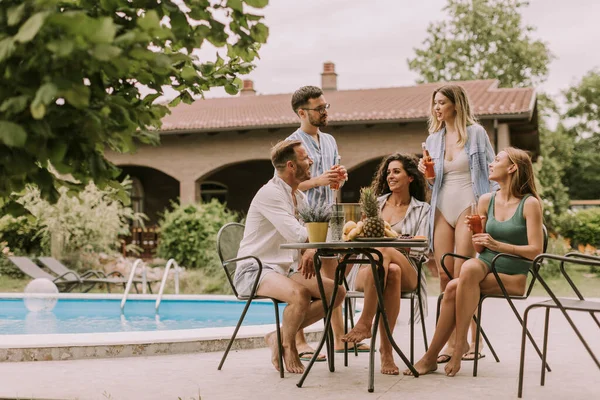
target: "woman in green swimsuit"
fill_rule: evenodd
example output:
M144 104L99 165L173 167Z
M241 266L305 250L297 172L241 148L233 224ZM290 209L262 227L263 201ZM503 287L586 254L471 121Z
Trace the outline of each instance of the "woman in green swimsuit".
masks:
M471 319L480 299L480 294L502 294L498 284L490 269L491 260L497 253L508 253L532 259L542 252L543 246L542 203L536 191L532 163L527 153L521 150L509 147L498 154L489 166L490 170L489 178L499 184L500 189L494 193L481 195L478 204L478 213L483 217L484 233L472 235L472 239L475 250L480 254L479 258L470 259L463 264L457 274L458 278L454 279L448 284L444 293L440 317L429 349L415 367L421 375L437 370L437 356L455 328L456 330L456 347L450 361L445 367L446 376L454 376L460 369L462 355L468 351L467 333ZM524 295L529 262L508 261L496 263L499 276L510 295ZM405 374L411 374L408 369Z

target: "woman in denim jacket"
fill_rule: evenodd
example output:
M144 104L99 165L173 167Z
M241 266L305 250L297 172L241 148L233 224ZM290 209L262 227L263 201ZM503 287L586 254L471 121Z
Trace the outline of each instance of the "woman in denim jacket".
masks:
M432 97L431 112L429 119L429 128L430 134L426 141L426 146L434 163L435 177L427 180L432 191L431 204L429 242L433 249L440 276L440 287L443 292L450 280L440 267L441 258L444 254L453 252L470 257L476 257L471 238L472 234L464 222L465 216L469 214L471 204L477 202L480 196L493 190L489 178L488 164L494 159L494 152L485 129L477 123L470 106L465 90L459 85L446 85L435 90ZM454 277L458 277L463 260L447 258L446 266ZM449 341L446 349L439 354L438 363L448 362L454 349L454 336ZM424 174L425 167L422 159L418 169ZM476 355L466 354L464 359L471 359Z

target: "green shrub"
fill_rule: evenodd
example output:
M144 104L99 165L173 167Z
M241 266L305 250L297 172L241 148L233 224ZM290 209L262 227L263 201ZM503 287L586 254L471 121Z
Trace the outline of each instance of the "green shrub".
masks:
M0 256L0 280L4 276L6 276L17 279L21 279L25 277L25 276L8 258L4 256Z
M572 250L567 240L561 236L555 237L551 236L549 237L548 246L546 252L547 253L558 255L564 255ZM541 276L545 278L553 278L557 277L561 275L560 270L560 262L556 260L546 259L540 269Z
M43 233L43 228L37 219L33 215L16 217L9 215L4 215L0 220L0 242L5 242L3 248L6 247L14 254L19 255L40 254L44 252L48 249L48 242Z
M196 270L187 270L184 279L181 280L180 285L180 292L184 294L197 294L201 293L206 294L233 294L229 283L223 272L217 273L212 271Z
M10 256L15 255L7 245L7 242L0 242L0 279L4 276L8 276L12 278L21 279L25 276L8 258Z
M32 216L22 216L16 218L10 215L5 215L0 220L0 249L2 253L0 256L0 276L7 276L17 279L21 279L26 276L6 257L14 255L20 256L39 255L44 253L48 248L48 243L45 239L40 225L36 218Z
M571 241L572 247L576 248L588 245L595 247L600 247L600 208L595 208L574 212L571 211L563 215L560 219L560 233Z
M239 215L229 210L214 198L208 203L204 203L181 205L174 203L172 211L166 211L159 223L160 229L160 239L157 251L158 256L166 259L173 258L182 266L189 268L198 268L207 271L220 272L220 265L216 251L216 234L225 223L239 221Z

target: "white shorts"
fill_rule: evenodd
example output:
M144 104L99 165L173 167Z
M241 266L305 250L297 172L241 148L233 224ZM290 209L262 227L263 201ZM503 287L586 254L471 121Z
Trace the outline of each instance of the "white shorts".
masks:
M253 285L257 277L259 270L258 264L255 260L251 262L243 264L237 266L234 276L234 284L239 296L250 296ZM273 265L262 263L262 272L258 282L257 291L265 276L271 273L278 273L287 277L289 277L298 272L291 268L286 272L284 269L277 265Z

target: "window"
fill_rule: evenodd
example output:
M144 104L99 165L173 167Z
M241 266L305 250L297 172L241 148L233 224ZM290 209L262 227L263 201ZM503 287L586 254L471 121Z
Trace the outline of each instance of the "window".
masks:
M199 184L200 198L202 202L210 202L213 198L217 199L220 203L225 203L227 199L228 191L227 186L217 182L203 182Z

